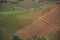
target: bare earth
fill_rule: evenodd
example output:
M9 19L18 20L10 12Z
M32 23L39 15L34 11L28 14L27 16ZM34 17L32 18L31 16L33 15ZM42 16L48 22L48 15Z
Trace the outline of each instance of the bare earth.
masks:
M52 9L42 16L41 17L37 17L39 18L32 23L33 24L28 25L25 27L17 31L15 34L16 35L21 39L24 40L22 39L27 38L27 40L34 40L34 35L36 35L38 37L42 37L47 35L51 33L52 31L53 33L56 29L60 28L60 27L59 23L60 25L59 19L60 15L59 17L60 13L60 5L56 5L56 6L52 8Z

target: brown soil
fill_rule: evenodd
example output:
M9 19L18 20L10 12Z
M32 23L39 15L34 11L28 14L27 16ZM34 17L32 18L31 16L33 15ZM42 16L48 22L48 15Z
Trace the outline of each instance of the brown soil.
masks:
M49 11L44 15L40 17L35 21L31 24L26 26L25 28L19 30L14 34L16 35L23 40L25 38L27 38L27 40L35 40L33 39L34 37L35 36L40 37L40 38L49 34L52 32L53 32L58 28L60 28L59 25L60 27L59 23L60 24L59 20L60 10L59 6L60 7L59 5L58 5L57 4L54 8Z

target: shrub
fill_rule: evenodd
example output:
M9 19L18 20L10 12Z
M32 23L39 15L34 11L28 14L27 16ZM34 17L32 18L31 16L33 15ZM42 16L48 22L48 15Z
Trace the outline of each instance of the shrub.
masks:
M18 36L13 35L12 36L12 40L22 40L17 37Z

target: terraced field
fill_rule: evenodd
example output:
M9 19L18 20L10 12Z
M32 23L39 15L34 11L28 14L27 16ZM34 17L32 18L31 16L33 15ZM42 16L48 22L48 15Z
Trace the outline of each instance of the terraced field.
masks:
M53 9L51 8L55 5L53 4L49 4L45 5L37 9L38 10L32 9L30 12L29 10L23 11L25 10L21 11L22 10L16 11L18 10L14 11L0 11L0 29L3 29L0 31L2 31L6 34L4 35L3 33L4 38L1 39L6 40L8 40L8 37L12 34L14 34L17 30L22 28L29 24L30 24L37 19L38 19L38 17L43 15L51 9ZM5 37L6 37L6 38L5 39Z
M40 38L45 36L51 33L52 32L54 32L57 28L58 30L59 25L60 27L59 23L58 19L59 19L58 15L60 15L59 11L60 13L60 7L59 9L60 5L56 5L56 6L52 8L52 9L42 16L39 16L39 18L37 20L23 28L17 31L16 31L15 35L17 35L21 40L22 38L22 40L26 38L28 40L34 40L34 36L37 36L37 38ZM42 13L41 11L40 13Z

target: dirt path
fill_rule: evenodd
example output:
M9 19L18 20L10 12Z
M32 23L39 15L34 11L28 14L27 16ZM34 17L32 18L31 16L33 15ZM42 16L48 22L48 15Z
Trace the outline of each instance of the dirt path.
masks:
M15 34L16 35L23 40L23 39L27 38L27 40L34 40L34 36L41 37L45 36L51 33L52 32L53 32L60 26L59 23L58 19L59 19L58 15L60 15L60 7L59 9L60 6L58 5L56 6L44 15L41 17L40 17L35 21L31 24L22 29L17 31Z

